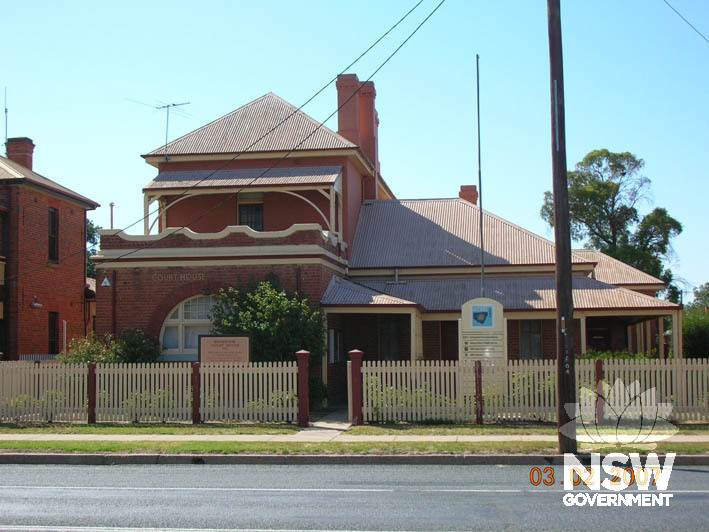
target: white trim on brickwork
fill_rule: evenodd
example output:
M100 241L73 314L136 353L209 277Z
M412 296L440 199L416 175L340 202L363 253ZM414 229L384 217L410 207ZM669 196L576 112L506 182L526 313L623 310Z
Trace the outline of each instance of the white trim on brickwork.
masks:
M260 258L199 260L192 261L163 259L165 260L137 261L124 260L118 261L109 261L97 264L97 269L107 270L133 268L160 268L177 267L190 268L205 267L265 265L299 265L316 264L325 266L336 272L345 275L346 269L335 264L330 261L320 257L304 257L276 258L264 257Z
M102 229L98 231L100 236L115 236L127 241L139 242L156 241L174 235L182 235L194 240L215 240L222 239L232 234L244 234L253 238L281 238L290 236L299 231L320 231L323 241L333 240L331 232L323 231L322 226L316 223L308 223L306 224L294 224L287 229L279 231L268 231L258 232L247 226L228 226L216 233L197 233L188 228L172 228L168 227L160 233L155 235L130 235L120 230Z

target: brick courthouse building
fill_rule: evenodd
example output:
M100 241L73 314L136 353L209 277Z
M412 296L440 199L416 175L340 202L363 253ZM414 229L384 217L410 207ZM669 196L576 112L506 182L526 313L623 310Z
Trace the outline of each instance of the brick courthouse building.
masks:
M332 390L342 391L344 353L353 348L363 349L366 360L457 359L460 310L463 302L479 296L480 257L477 194L474 186L463 186L455 199L397 200L379 173L378 124L373 83L360 83L355 75L343 75L337 81L339 112L337 133L327 129L274 94L268 94L144 156L159 173L144 189L145 223L143 236L103 230L97 262L97 332L103 333L138 327L161 341L164 360L196 360L198 335L209 332L210 296L225 286L243 287L275 274L283 288L304 294L327 314L329 354L322 367ZM676 352L681 352L679 331L680 307L653 297L664 283L600 253L583 250L574 254L576 326L579 352L588 348L664 352L659 318L673 316ZM554 357L554 244L485 211L486 294L502 303L507 324L508 357L512 359ZM152 229L146 214L157 205L161 209Z

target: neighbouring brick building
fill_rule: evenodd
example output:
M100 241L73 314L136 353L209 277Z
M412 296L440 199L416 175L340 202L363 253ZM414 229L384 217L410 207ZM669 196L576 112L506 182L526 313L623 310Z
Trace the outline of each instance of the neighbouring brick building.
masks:
M161 340L164 360L195 360L198 335L209 331L210 296L227 285L243 288L274 273L284 288L306 295L327 314L329 357L323 361L323 374L340 393L346 351L361 348L369 360L458 359L458 321L463 303L480 295L481 250L476 186L461 186L457 199L397 200L379 173L378 124L373 83L361 83L354 74L338 77L338 132L330 131L274 94L268 94L144 156L159 173L144 189L145 223L143 236L105 230L101 232L101 250L97 257L97 332L118 332L126 328L140 328ZM578 352L588 348L645 351L664 349L658 319L673 316L676 354L681 352L679 328L680 307L653 297L664 283L600 253L583 249L573 253L574 295ZM555 350L554 243L484 211L486 294L502 303L507 324L507 351L509 359L554 357ZM148 214L153 204L159 205L159 214L151 225Z
M17 359L19 355L57 354L71 338L85 335L89 324L89 311L85 297L86 281L86 211L99 207L97 203L33 171L33 141L28 138L12 138L7 141L7 158L0 156L0 265L2 270L3 298L0 304L0 350L5 360Z

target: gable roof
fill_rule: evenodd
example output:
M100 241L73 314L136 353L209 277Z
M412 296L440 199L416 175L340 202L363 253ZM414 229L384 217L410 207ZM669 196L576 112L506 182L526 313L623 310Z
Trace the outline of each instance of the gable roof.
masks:
M0 156L0 180L9 183L20 183L24 182L35 185L50 191L67 197L84 205L91 210L100 207L98 203L69 189L7 158Z
M462 266L480 266L479 208L470 202L457 199L381 200L366 202L362 205L353 243L350 268ZM554 243L484 210L485 265L535 265L555 263L555 248ZM588 262L573 254L571 262L578 263Z
M255 168L251 169L205 170L187 171L171 171L161 172L145 187L143 191L152 190L195 188L236 187L246 188L260 186L285 185L323 185L335 183L342 172L342 166L324 166L320 167Z
M419 305L427 312L459 311L464 302L480 296L480 279L425 279L396 282L386 281L358 281L356 285L346 280L331 283L320 304L327 306L335 306L383 304L387 297ZM577 310L677 310L679 305L585 277L573 276L573 306ZM529 311L554 310L556 306L555 278L551 277L507 277L485 278L485 296L499 301L506 310ZM367 287L377 294L377 301L369 302L359 294Z
M206 125L199 128L151 152L143 157L162 155L221 154L225 153L318 150L356 148L356 145L328 128L273 93L269 93Z
M625 263L599 251L588 249L580 249L573 252L591 261L597 262L594 272L594 278L603 282L618 285L665 285L664 281L648 274Z

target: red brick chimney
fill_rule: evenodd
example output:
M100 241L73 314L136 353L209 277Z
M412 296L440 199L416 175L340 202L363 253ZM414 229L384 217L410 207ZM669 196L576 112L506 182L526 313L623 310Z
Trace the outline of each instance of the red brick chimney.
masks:
M338 134L346 138L361 147L360 128L360 98L356 95L347 101L358 88L360 83L356 74L346 74L338 76L336 84L338 95Z
M19 137L15 138L8 138L6 146L7 154L7 158L31 170L32 170L33 160L33 153L35 146L32 140L26 137Z
M459 193L459 198L460 198L476 205L478 200L478 193L476 185L461 185Z
M338 111L338 134L358 145L374 167L377 177L365 183L365 199L375 199L379 169L378 150L378 116L375 106L376 93L373 82L360 82L356 74L339 75L337 80L338 106L342 108Z

